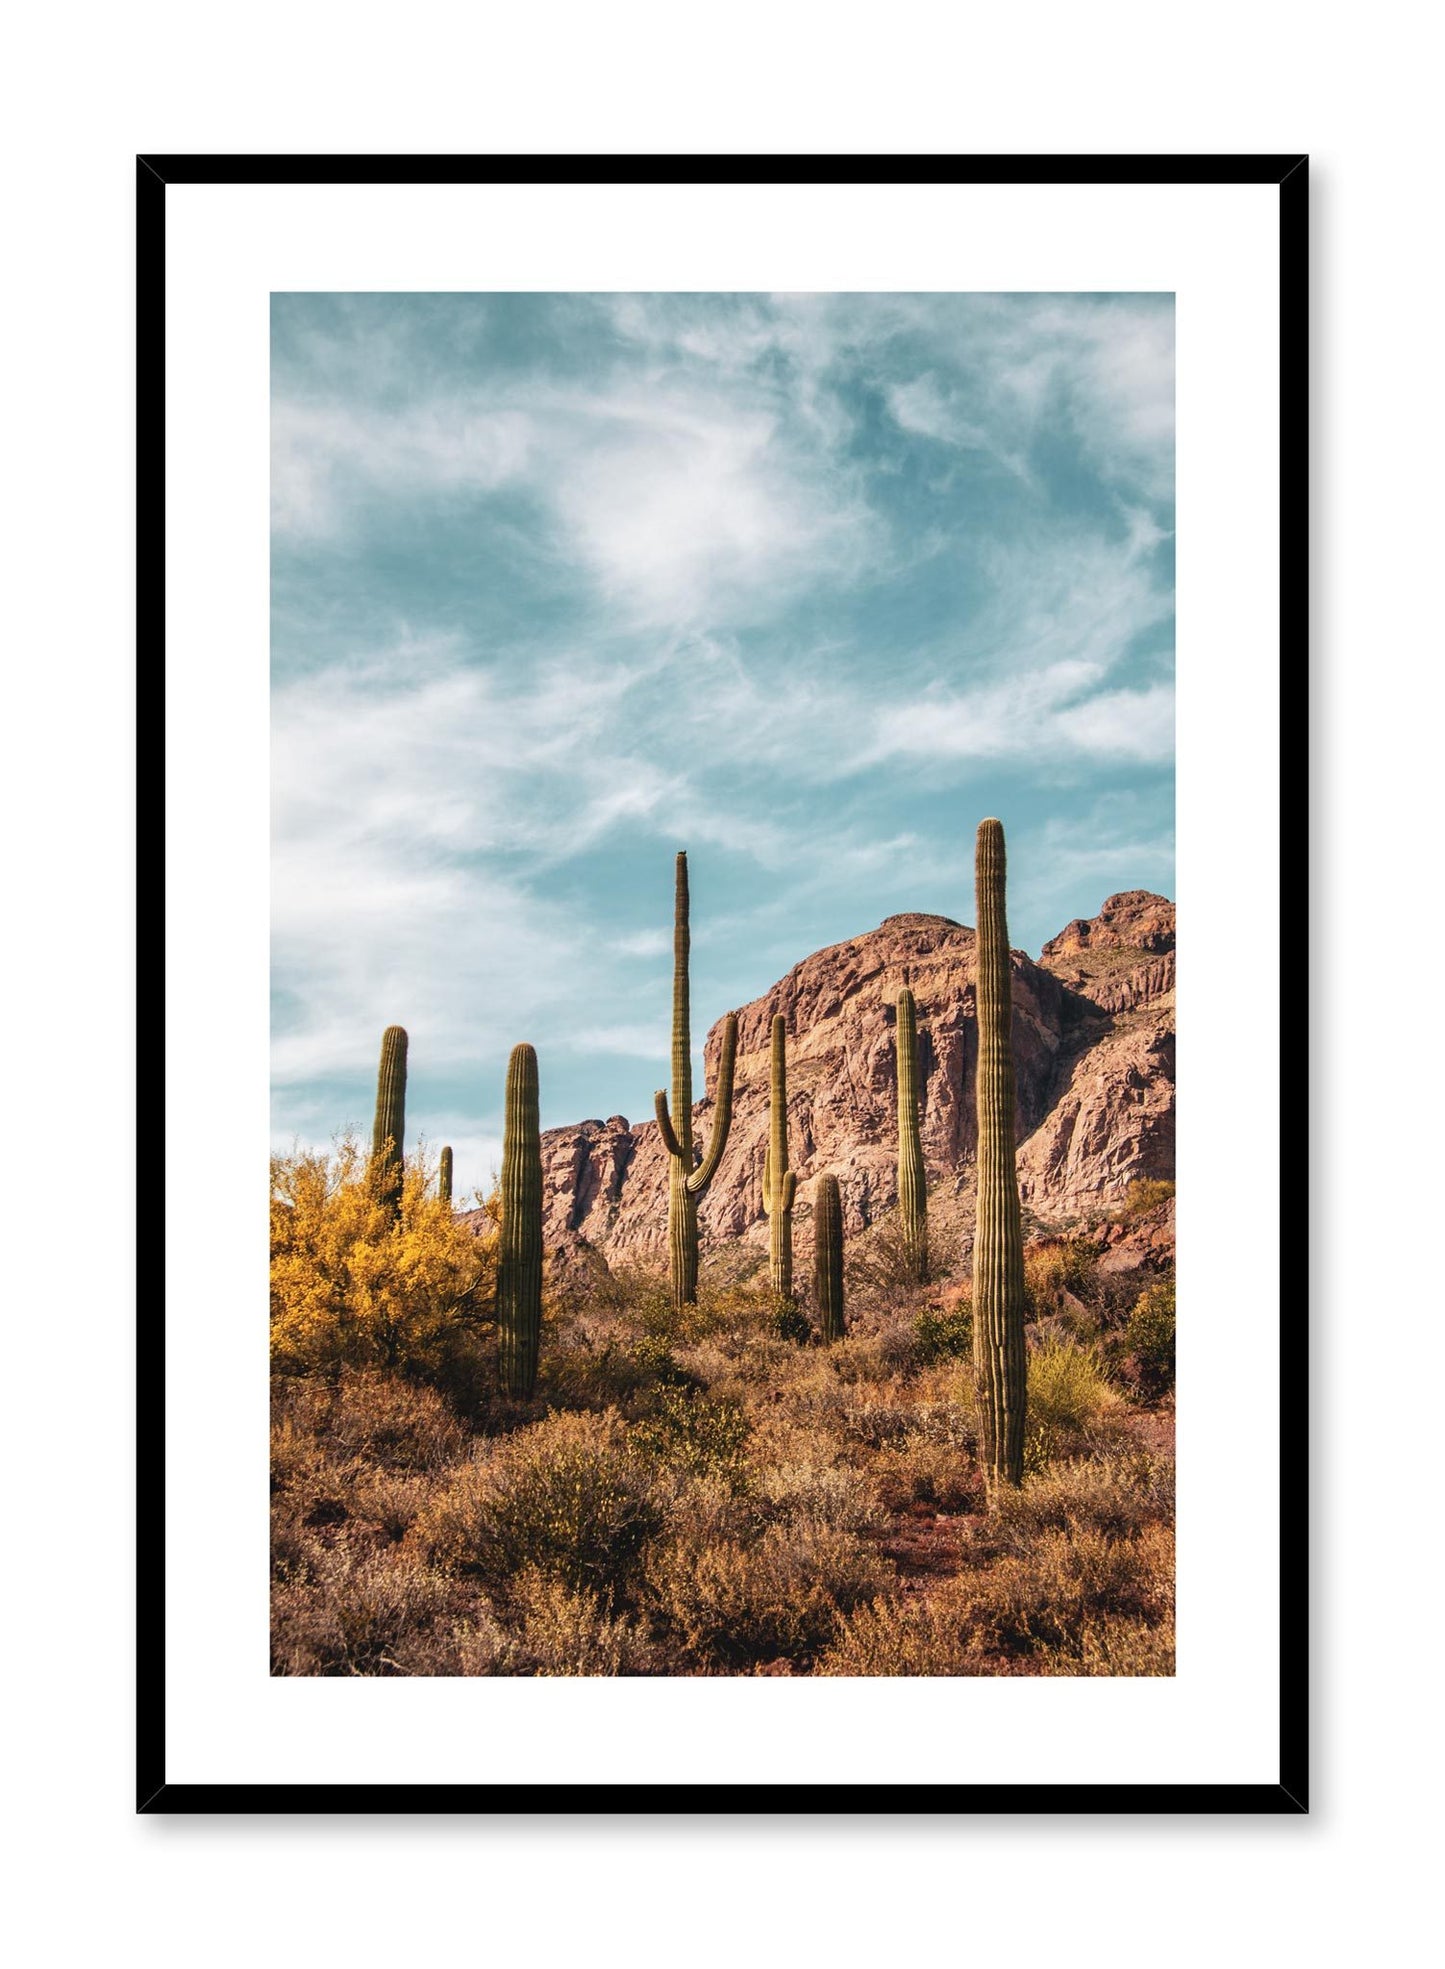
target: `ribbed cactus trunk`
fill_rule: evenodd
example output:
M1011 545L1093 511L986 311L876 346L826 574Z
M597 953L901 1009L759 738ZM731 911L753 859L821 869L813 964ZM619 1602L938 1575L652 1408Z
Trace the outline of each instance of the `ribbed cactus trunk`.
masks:
M782 1014L773 1017L771 1029L770 1135L764 1163L763 1182L763 1204L770 1221L770 1274L773 1293L781 1301L793 1300L792 1214L796 1190L796 1177L788 1165L786 1065L786 1026Z
M378 1074L370 1176L379 1196L395 1213L399 1213L402 1195L408 1036L404 1028L392 1025L383 1035Z
M819 1178L815 1188L814 1219L814 1262L816 1298L821 1336L825 1344L840 1340L845 1332L842 1207L837 1177L826 1175Z
M675 867L674 964L671 1069L671 1109L663 1089L655 1094L655 1109L662 1138L670 1160L668 1235L671 1292L674 1305L680 1307L696 1302L699 1252L698 1204L713 1179L724 1151L732 1119L732 1094L737 1030L736 1015L730 1012L724 1020L712 1132L706 1157L698 1167L694 1143L690 1027L690 906L687 856L679 851Z
M986 819L979 825L976 848L977 978L978 1060L976 1086L978 1129L977 1206L973 1254L974 1359L985 1475L990 1488L1022 1483L1026 1401L1025 1290L1022 1231L1014 1139L1015 1081L1011 1047L1011 978L1005 902L1006 862L1003 828L997 819Z
M927 1190L919 1124L919 1080L915 1008L912 992L905 988L897 1000L896 1039L898 1138L898 1187L905 1267L911 1280L924 1283L928 1274L927 1219Z
M452 1201L453 1189L453 1151L451 1146L444 1146L440 1153L438 1180L438 1195L441 1202L449 1205Z
M516 1399L529 1399L535 1386L540 1341L543 1250L542 1229L542 1178L537 1057L532 1045L520 1044L511 1051L507 1078L501 1189L501 1219L496 1292L500 1379L504 1393Z

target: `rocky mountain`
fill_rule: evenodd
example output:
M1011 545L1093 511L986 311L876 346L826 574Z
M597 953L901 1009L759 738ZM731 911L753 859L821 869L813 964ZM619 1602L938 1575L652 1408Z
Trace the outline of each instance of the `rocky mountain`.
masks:
M976 1141L973 1089L976 1050L974 931L945 917L912 913L888 918L878 929L808 956L762 997L740 1009L733 1124L724 1160L699 1212L705 1241L736 1237L766 1243L760 1178L768 1126L769 1035L775 1012L787 1018L791 1160L798 1174L800 1223L812 1180L825 1172L838 1176L850 1232L866 1228L896 1205L894 1007L905 981L916 998L922 1089L921 1128L931 1201L950 1221L968 1217ZM1045 1225L1109 1208L1137 1177L1172 1177L1174 1143L1174 907L1161 896L1133 890L1110 898L1095 918L1076 920L1044 946L1038 961L1013 952L1013 1022L1021 1192L1026 1208ZM664 1258L668 1166L655 1123L616 1116L543 1133L546 1242L560 1251L584 1241L608 1256ZM714 1025L705 1045L707 1088L714 1086L720 1033ZM695 1136L707 1140L711 1102L697 1104Z

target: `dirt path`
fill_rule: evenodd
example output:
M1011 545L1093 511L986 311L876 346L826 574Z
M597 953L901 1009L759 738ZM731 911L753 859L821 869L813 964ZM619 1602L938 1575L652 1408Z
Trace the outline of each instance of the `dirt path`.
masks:
M880 1540L880 1550L897 1565L899 1590L906 1594L928 1593L961 1570L968 1521L965 1516L940 1513L932 1505L916 1503L895 1514L892 1523Z

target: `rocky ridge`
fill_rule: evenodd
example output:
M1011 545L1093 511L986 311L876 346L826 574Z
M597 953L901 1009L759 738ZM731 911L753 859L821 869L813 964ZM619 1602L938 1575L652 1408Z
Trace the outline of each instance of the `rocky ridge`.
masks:
M760 1176L767 1133L769 1034L775 1012L788 1020L790 1157L798 1176L800 1226L813 1180L824 1172L838 1176L849 1232L866 1229L896 1205L894 1005L906 981L915 995L922 1074L921 1129L932 1211L951 1224L968 1219L976 1138L972 1088L976 1051L973 930L941 915L906 914L805 958L763 996L740 1009L733 1124L724 1160L699 1212L704 1244L728 1237L766 1243ZM1026 1209L1044 1227L1111 1209L1136 1177L1172 1178L1174 1144L1174 905L1141 890L1112 896L1093 919L1078 919L1044 945L1038 961L1013 952L1013 1021L1021 1193ZM655 1123L617 1115L543 1133L545 1237L550 1248L660 1261L665 1257L667 1161ZM714 1085L721 1030L715 1024L705 1043L706 1086ZM707 1140L712 1102L695 1107L695 1138Z

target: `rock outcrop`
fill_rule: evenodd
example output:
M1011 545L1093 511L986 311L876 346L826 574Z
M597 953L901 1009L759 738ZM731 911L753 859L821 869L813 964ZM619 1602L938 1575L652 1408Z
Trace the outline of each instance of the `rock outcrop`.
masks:
M910 913L804 959L763 997L740 1009L733 1124L726 1155L699 1213L705 1244L729 1237L766 1242L760 1175L767 1134L769 1035L775 1012L787 1020L790 1146L802 1207L818 1174L838 1176L848 1231L867 1228L896 1204L894 1001L906 981L917 1005L922 1138L932 1212L967 1221L976 1137L973 1090L976 1049L973 930L945 917ZM1044 946L1039 962L1013 952L1013 1032L1017 1082L1020 1185L1025 1208L1046 1225L1116 1206L1135 1177L1172 1177L1174 1096L1174 909L1165 898L1134 890L1108 899L1097 917L1077 920ZM589 1244L607 1255L665 1260L667 1161L655 1123L613 1117L546 1132L542 1139L547 1243L559 1252ZM707 1086L714 1083L721 1029L715 1025L706 1041ZM706 1139L711 1103L698 1103L694 1135Z

